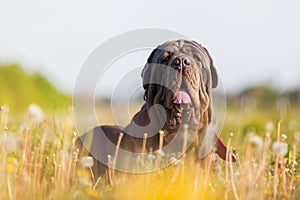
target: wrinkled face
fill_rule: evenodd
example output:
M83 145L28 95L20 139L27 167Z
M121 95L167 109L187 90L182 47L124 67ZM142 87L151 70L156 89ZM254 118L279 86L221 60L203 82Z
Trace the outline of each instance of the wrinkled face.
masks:
M145 90L145 99L150 107L155 104L163 105L167 111L168 118L164 127L169 130L176 130L182 122L187 123L191 126L198 126L200 122L203 123L208 123L211 119L211 89L217 86L217 75L210 56L206 49L194 41L180 40L164 43L152 52L142 73L143 81L143 86Z

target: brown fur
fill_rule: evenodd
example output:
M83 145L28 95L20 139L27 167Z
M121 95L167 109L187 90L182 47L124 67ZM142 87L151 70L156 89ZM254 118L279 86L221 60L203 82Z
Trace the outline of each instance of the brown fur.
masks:
M103 136L107 138L116 146L120 132L124 133L120 146L121 149L138 153L142 152L142 146L143 140L142 136L145 132L139 132L134 125L145 126L151 123L155 125L148 130L150 134L155 130L154 134L147 139L146 149L158 150L159 146L159 136L157 127L161 127L162 117L162 113L158 109L151 115L150 110L153 105L158 104L164 107L167 112L167 116L166 123L162 125L164 133L164 140L163 144L166 145L171 141L178 132L181 124L186 122L190 127L189 131L197 131L197 138L195 139L196 153L198 154L204 137L208 132L208 127L212 121L212 89L217 87L218 81L217 73L210 55L204 47L194 41L180 40L167 42L157 47L150 55L142 72L145 103L141 109L134 117L129 125L124 128L116 126L100 126L83 135L76 141L76 145L81 151L85 151L94 157L106 155L113 155L114 151L106 149L107 144L101 139ZM173 98L177 90L184 84L192 100L192 105L187 109L183 109L173 104ZM226 147L223 143L217 136L212 136L216 141L216 151L224 160L226 157ZM96 160L96 164L93 168L95 176L99 176L105 172L106 163L102 163ZM177 58L181 60L181 64L175 69L180 73L174 73L170 67L174 67L174 63ZM88 149L83 144L83 140L90 141ZM124 160L124 164L129 161ZM105 157L100 160L105 160Z

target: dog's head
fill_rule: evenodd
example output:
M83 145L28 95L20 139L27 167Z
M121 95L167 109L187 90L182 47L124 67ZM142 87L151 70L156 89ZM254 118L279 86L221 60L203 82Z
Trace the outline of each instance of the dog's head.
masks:
M178 126L182 121L187 119L188 123L193 122L192 124L200 128L204 125L209 123L212 119L212 88L216 87L218 83L218 76L211 57L206 48L194 41L182 40L178 40L176 41L169 41L159 46L154 50L152 51L142 72L143 84L145 91L144 97L147 103L148 109L155 104L159 104L165 107L168 115L165 127L170 130L178 128Z

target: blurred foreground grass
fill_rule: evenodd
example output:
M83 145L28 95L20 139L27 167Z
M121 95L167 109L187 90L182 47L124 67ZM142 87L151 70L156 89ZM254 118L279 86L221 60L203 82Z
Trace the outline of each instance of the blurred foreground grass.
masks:
M295 92L291 101L283 95L279 99L274 91L257 88L247 91L238 98L229 96L229 104L227 108L226 118L221 136L226 143L230 141L231 146L239 151L239 162L232 164L219 160L219 165L214 165L211 161L211 167L219 166L210 173L205 169L200 167L194 162L195 158L190 154L178 160L174 158L172 165L159 171L145 174L129 174L117 173L112 186L107 184L108 177L104 176L97 180L93 180L89 167L93 164L89 158L79 159L77 150L71 147L78 135L76 131L72 113L69 109L70 98L57 91L43 76L36 74L27 74L16 65L0 66L0 165L0 199L147 199L151 200L156 199L300 199L300 170L299 166L300 158L299 147L300 137L300 116L299 95ZM128 114L120 112L113 114L109 104L99 104L97 108L100 124L115 124L115 114L120 120L116 123L124 125L128 122ZM129 109L130 116L134 114L141 106L133 104ZM156 156L151 158L154 162L167 158ZM281 126L278 132L278 122L280 118ZM121 108L125 105L115 105ZM229 137L232 132L233 136Z
M44 113L44 119L38 122L36 114L29 109L22 116L22 120L18 124L8 112L8 106L3 105L0 112L0 141L1 145L0 154L0 177L2 181L0 185L1 192L0 199L133 199L273 199L275 195L277 199L299 199L300 195L299 143L300 141L298 109L291 109L286 112L281 124L280 141L288 146L273 147L277 139L277 120L279 116L274 112L260 112L256 110L245 112L234 109L227 110L227 117L223 131L221 135L225 141L230 140L228 136L231 131L235 134L230 138L232 144L239 152L239 163L230 164L219 160L221 176L211 173L195 164L195 158L189 155L175 161L173 165L156 172L144 174L130 174L116 173L113 186L108 185L106 176L93 181L89 168L79 160L77 150L70 148L77 135L73 122L72 114L67 112L55 115ZM99 115L107 117L107 122L114 123L110 116L110 107L102 107Z

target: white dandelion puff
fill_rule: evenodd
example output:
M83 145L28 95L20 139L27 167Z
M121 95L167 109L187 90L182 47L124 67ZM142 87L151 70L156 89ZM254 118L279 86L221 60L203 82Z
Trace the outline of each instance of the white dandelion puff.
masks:
M69 152L65 150L60 150L58 153L58 157L63 160L65 160L63 161L69 160L70 156Z
M271 132L272 131L274 130L274 126L273 122L269 121L270 122L267 122L265 126L266 130Z
M148 160L152 161L155 160L156 156L152 154L149 154L148 156Z
M294 135L295 140L298 141L300 140L300 132L295 132Z
M287 154L288 150L288 145L285 143L278 141L277 141L273 143L272 148L276 155L281 156L283 156Z
M44 112L39 105L38 105L34 103L33 103L29 105L28 108L28 112L33 121L37 123L41 123L44 119Z
M94 165L94 161L92 157L90 156L83 156L80 160L81 164L85 167L90 168Z
M160 150L158 150L154 151L155 154L162 157L166 155L165 154L164 151Z
M19 141L17 137L13 134L8 133L6 134L1 134L0 137L0 144L3 145L4 145L4 149L9 153L17 151L19 145Z
M248 142L251 147L258 151L261 151L263 149L264 143L262 138L256 135L252 135L251 137L250 135Z
M272 141L271 137L271 133L267 131L265 134L265 138L263 139L265 139L265 143L266 147L269 147L271 145Z
M81 177L83 178L79 178L80 183L84 185L89 186L91 187L92 185L92 183L90 179L85 177Z
M284 141L282 142L286 141L287 137L287 135L286 134L282 134L281 137L281 139Z
M176 159L175 157L171 157L170 160L171 164L176 165L180 163L180 160Z

